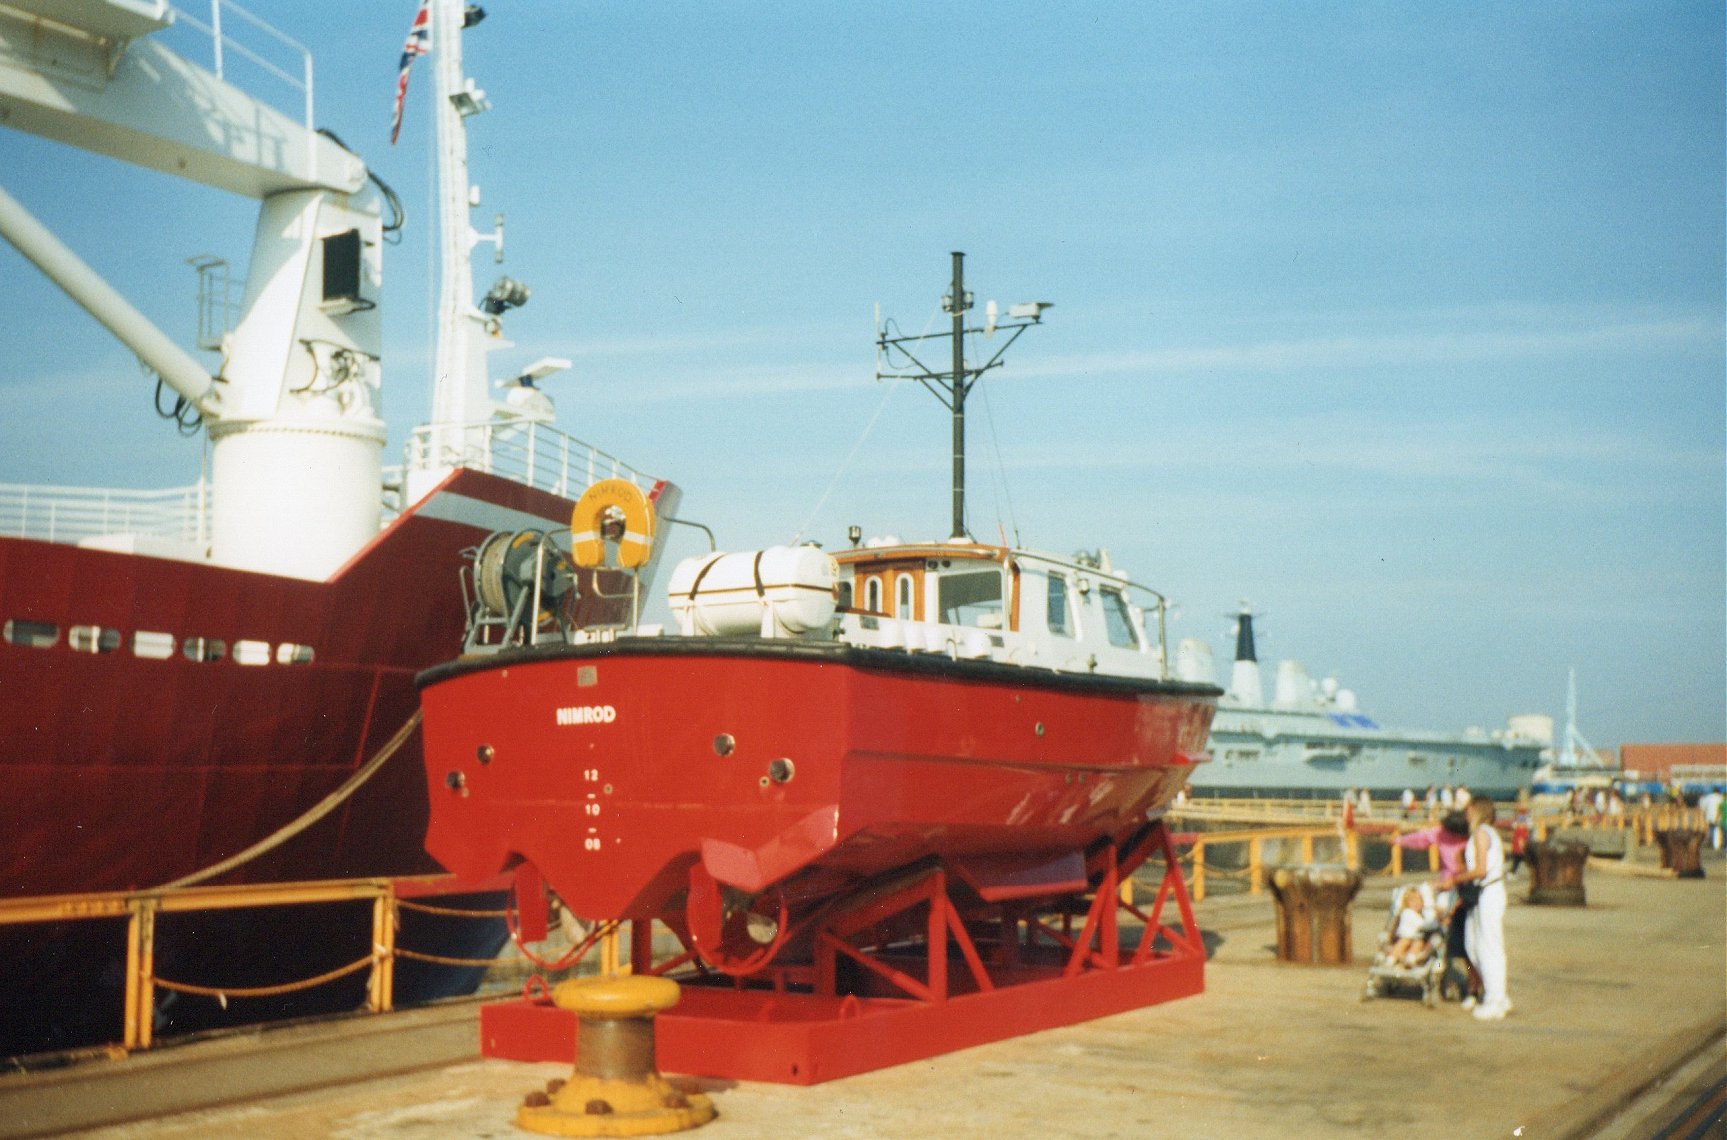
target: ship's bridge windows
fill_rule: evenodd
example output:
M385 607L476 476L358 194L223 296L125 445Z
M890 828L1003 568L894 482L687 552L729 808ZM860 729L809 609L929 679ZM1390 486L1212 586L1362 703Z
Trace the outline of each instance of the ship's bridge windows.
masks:
M1049 632L1061 636L1073 636L1073 623L1070 616L1070 605L1067 581L1065 576L1051 572L1047 576L1047 590L1046 619Z
M871 576L866 580L864 595L864 610L874 614L880 614L885 612L883 605L883 589L881 577Z
M312 646L291 643L281 643L276 650L276 660L279 665L296 665L309 664L313 661L314 653Z
M119 630L91 625L72 626L67 637L69 646L74 652L97 653L110 653L120 645L121 637Z
M980 571L948 571L939 577L937 583L938 620L942 624L969 626L990 629L1002 629L1004 613L1003 577L999 567Z
M241 640L234 643L233 658L236 663L246 666L257 666L269 664L271 659L270 645L266 642L254 640Z
M6 642L28 648L49 648L57 643L59 635L58 625L24 619L9 619L4 623L3 636Z
M1106 635L1110 644L1118 648L1137 649L1139 644L1135 631L1135 623L1124 592L1116 587L1104 586L1099 589L1099 597L1104 613Z
M198 637L187 637L182 644L182 654L188 660L195 662L212 662L221 660L227 655L227 647L225 642L219 639Z
M165 660L172 657L175 647L175 638L170 634L162 632L144 631L135 631L132 640L132 651L134 656L142 659Z

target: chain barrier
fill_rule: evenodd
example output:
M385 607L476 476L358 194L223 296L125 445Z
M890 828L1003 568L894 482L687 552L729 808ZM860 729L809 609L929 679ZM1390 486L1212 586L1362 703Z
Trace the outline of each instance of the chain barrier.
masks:
M210 987L173 981L153 976L150 981L154 987L191 995L217 998L225 1008L228 997L255 998L278 996L312 988L357 972L378 962L383 956L374 952L346 965L308 979L262 987Z
M398 898L395 904L398 908L435 915L465 918L507 918L510 913L509 908L478 910L444 907Z

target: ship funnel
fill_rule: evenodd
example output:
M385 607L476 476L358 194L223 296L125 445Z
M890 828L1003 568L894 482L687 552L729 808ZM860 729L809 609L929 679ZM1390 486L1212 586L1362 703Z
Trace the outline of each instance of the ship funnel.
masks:
M1279 663L1274 692L1274 706L1281 709L1295 709L1305 707L1312 703L1314 691L1313 683L1301 662L1293 660L1284 660Z
M1257 662L1253 630L1253 616L1244 602L1237 616L1236 662Z
M1252 622L1253 615L1244 601L1237 616L1236 639L1236 650L1228 696L1237 704L1256 707L1263 704L1262 684L1255 648Z
M1186 682L1215 683L1216 675L1211 647L1200 638L1184 638L1177 645L1175 664L1176 679Z

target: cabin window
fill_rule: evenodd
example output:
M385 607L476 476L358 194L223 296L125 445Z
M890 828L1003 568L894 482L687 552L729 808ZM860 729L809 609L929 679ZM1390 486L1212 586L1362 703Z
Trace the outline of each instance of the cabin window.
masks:
M913 585L911 576L907 574L900 574L896 580L896 602L895 617L901 620L915 620L913 610Z
M983 571L951 572L941 575L936 585L940 623L999 630L1003 624L1003 580L1001 570L993 568Z
M882 593L882 582L880 578L872 576L866 580L865 589L865 603L864 607L868 612L877 614L884 613Z
M135 631L132 641L132 651L134 656L142 659L163 660L171 658L175 647L174 636L166 632Z
M225 642L219 639L196 637L190 637L185 639L182 645L182 654L187 660L197 662L208 662L219 661L225 657L227 650Z
M1124 593L1117 588L1103 587L1099 592L1104 614L1107 639L1112 646L1137 650L1138 645L1131 613Z
M1070 618L1069 599L1067 581L1064 576L1052 573L1047 576L1047 593L1046 622L1050 633L1063 636L1072 636L1073 624Z
M4 624L3 639L11 644L32 648L49 648L57 642L59 634L58 627L53 624L22 619L9 619Z
M121 639L119 631L113 629L94 626L73 626L69 632L69 647L76 652L97 653L110 653L119 646Z

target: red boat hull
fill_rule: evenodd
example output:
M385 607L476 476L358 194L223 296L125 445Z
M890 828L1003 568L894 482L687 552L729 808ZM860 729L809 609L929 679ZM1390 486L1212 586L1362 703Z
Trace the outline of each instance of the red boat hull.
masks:
M772 886L808 900L932 857L954 866L988 894L1051 889L1077 874L1074 856L1103 838L1120 839L1163 812L1202 755L1218 690L1210 686L1077 675L836 645L764 641L637 639L451 663L422 675L427 793L432 804L427 850L456 874L479 879L521 857L534 865L574 912L593 919L649 918L675 911L698 861L720 883L751 894Z

